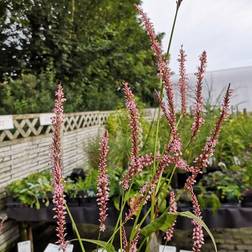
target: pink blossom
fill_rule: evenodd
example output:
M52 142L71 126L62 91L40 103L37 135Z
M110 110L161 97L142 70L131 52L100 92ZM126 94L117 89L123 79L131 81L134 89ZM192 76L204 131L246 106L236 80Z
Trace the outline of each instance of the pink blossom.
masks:
M143 11L140 6L136 6L137 9L140 16L140 18L144 26L151 43L151 47L154 55L156 59L156 63L158 68L159 76L162 80L166 93L168 101L169 111L171 118L171 122L173 123L172 128L176 128L176 119L174 105L174 94L173 87L171 79L171 71L166 60L162 53L161 45L158 41L154 30L153 25L147 16Z
M139 139L140 121L139 123L140 118L139 111L138 111L134 96L131 90L128 85L128 83L125 83L123 87L123 89L125 97L126 102L126 106L129 112L130 125L131 133L131 157L130 155L131 160L132 160L138 156L139 150Z
M99 207L99 215L100 227L100 231L104 232L106 228L105 223L108 214L107 213L107 206L109 199L109 184L107 172L106 166L107 168L107 158L109 149L108 144L108 139L109 141L108 135L108 131L105 131L100 144L100 149L99 168L99 172L97 182L97 203Z
M196 92L196 103L195 103L193 111L194 115L194 121L192 127L192 138L194 138L198 132L200 128L204 122L204 120L202 116L203 110L203 100L202 89L203 81L205 73L207 60L207 55L205 51L204 51L200 57L200 65L198 68L198 72L195 74L197 78L196 87L195 94Z
M138 230L133 240L129 242L128 242L125 229L123 225L122 231L123 245L123 251L126 252L137 252L137 246L140 236L140 230Z
M66 216L65 204L64 191L62 169L62 161L61 138L61 127L64 121L64 115L63 104L65 100L62 86L59 84L56 91L55 96L55 104L53 112L55 113L52 119L52 127L53 131L52 142L53 140L51 153L53 168L53 184L54 188L53 201L55 208L54 207L56 222L57 222L56 233L58 240L57 242L60 246L63 251L65 251L67 243L65 239L65 231L66 219L65 214Z
M170 197L169 208L169 212L172 213L176 213L177 211L177 205L175 197L175 193L173 191L171 192L170 193ZM176 223L176 219L172 225L172 227L168 230L167 230L165 238L168 242L169 241L172 239L174 232L175 225Z
M137 252L137 246L140 236L140 230L138 230L134 238L130 243L128 251L131 252Z
M129 168L127 172L124 176L122 181L123 189L126 189L125 190L129 188L130 180L143 168L139 159L138 160L139 149L139 145L140 145L139 141L140 123L139 121L140 117L135 100L134 96L131 90L128 85L128 83L125 83L123 87L124 95L125 95L126 105L127 108L129 113L130 126L131 132L131 146L130 163Z
M178 84L179 84L180 93L181 97L181 112L184 116L186 113L186 102L187 86L187 78L185 66L186 56L184 49L183 51L183 46L181 46L180 52L178 60L179 64L179 72L180 76Z
M146 155L135 158L132 160L129 166L127 173L124 175L121 183L124 190L127 190L129 187L129 185L133 178L138 174L146 167L147 167L151 166L154 160L153 156L151 155L146 154Z
M230 98L232 94L232 90L230 89L230 85L229 85L224 98L220 115L216 123L213 131L211 135L208 139L200 155L194 161L196 169L201 169L205 167L207 167L209 158L213 155L214 150L217 143L218 139L223 123L227 117L230 105Z

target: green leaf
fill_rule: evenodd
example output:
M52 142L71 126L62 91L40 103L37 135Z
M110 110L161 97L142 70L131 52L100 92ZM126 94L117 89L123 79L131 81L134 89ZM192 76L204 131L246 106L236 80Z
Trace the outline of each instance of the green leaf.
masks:
M98 240L87 239L83 239L83 238L80 240L94 244L100 247L101 247L107 251L105 252L116 252L116 251L113 245L111 244L107 244L106 242Z
M147 225L143 228L141 232L144 236L148 236L154 232L160 230L164 232L165 232L171 227L174 222L176 218L176 215L168 214L170 213L166 212L161 215L161 216L156 219L151 223Z
M203 220L195 215L191 212L189 211L185 211L185 212L169 213L167 214L171 215L180 216L192 219L204 228L210 237L214 246L215 251L217 252L217 248L214 237L213 236L211 232Z
M113 199L113 202L115 207L119 212L120 210L120 197L117 197Z

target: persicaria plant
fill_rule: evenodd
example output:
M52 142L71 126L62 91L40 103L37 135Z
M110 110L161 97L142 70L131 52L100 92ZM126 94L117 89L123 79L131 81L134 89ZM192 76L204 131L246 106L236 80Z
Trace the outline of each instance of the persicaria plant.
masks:
M137 6L138 13L149 37L156 62L158 74L161 81L161 91L156 93L160 104L160 109L168 123L169 138L161 154L158 146L160 113L156 119L155 147L152 153L142 155L139 141L141 129L140 120L140 113L137 107L135 98L127 81L122 85L129 117L129 124L131 132L131 149L128 164L128 168L122 176L120 183L123 192L121 198L118 219L111 237L105 242L94 240L79 239L80 243L84 241L91 242L109 251L116 251L113 245L114 237L119 233L121 250L127 252L135 252L146 246L146 250L150 252L153 236L157 231L164 231L167 242L171 240L175 231L176 216L191 217L193 225L193 252L200 252L204 243L203 228L212 236L202 219L201 209L196 195L193 188L196 182L197 176L202 173L203 168L207 167L209 158L213 155L214 151L222 125L228 115L231 92L230 86L227 88L219 116L201 152L192 163L185 160L184 153L189 145L193 144L196 137L204 123L203 94L202 96L203 81L206 69L207 57L206 52L201 53L199 66L196 75L195 102L193 110L193 121L189 135L191 136L188 144L183 146L178 127L182 117L187 116L187 105L188 81L185 67L186 55L182 46L179 55L180 74L179 87L181 99L181 111L176 111L174 100L174 89L171 77L171 71L157 39L152 24L141 8ZM62 118L64 95L60 85L56 93L55 112L53 123L54 132L52 156L54 167L53 171L54 179L54 199L57 222L57 230L58 242L64 252L66 247L64 232L65 228L65 204L63 192L63 186L60 144L60 126L63 122ZM167 185L171 188L171 182L175 173L178 168L189 175L183 188L191 195L193 212L178 212L175 191L171 189L167 195L169 204L164 212L158 211L156 197L162 186L161 179L164 174L169 174ZM109 154L109 133L105 131L100 144L99 174L97 180L97 202L99 209L100 232L104 232L106 228L106 222L108 215L109 189L109 177L107 171L107 158ZM151 173L150 177L136 194L131 197L131 204L127 204L128 195L132 195L132 186L134 178L147 170ZM125 227L130 220L134 223L130 235L126 234ZM143 217L141 213L144 206L147 209ZM150 217L150 223L146 224L146 218ZM181 0L176 5L180 6ZM85 251L83 245L81 250ZM167 100L164 99L164 92Z

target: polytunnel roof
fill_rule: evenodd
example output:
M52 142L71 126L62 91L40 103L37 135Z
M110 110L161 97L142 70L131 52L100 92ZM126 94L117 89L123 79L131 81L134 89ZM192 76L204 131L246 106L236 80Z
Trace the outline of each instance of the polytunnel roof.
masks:
M204 84L204 97L205 101L210 101L212 105L220 104L225 91L229 83L231 83L231 87L234 91L231 101L231 105L241 111L245 108L249 111L252 111L252 66L247 66L249 67L244 67L227 69L223 70L211 71L207 72L205 77ZM188 74L189 94L188 102L191 107L194 101L194 93L196 78L194 74ZM180 99L178 93L178 88L177 84L179 76L175 74L174 80L176 87L176 104L178 108L180 105Z

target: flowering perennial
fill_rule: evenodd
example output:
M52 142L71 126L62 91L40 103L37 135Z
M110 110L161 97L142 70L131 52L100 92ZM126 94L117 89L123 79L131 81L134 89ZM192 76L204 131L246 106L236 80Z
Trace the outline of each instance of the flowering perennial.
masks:
M173 85L171 79L171 72L166 59L162 53L161 46L157 39L152 24L147 16L139 6L136 6L142 22L149 37L155 58L159 76L162 81L162 87L161 91L158 95L160 106L170 127L170 138L162 154L158 153L141 155L140 152L141 147L140 136L141 132L140 121L140 114L137 108L135 98L128 84L124 83L123 90L125 97L125 101L129 116L129 122L131 133L131 148L128 169L123 176L121 183L123 190L129 190L131 184L135 176L142 172L145 167L155 164L155 170L152 178L141 187L138 193L131 197L130 202L130 209L124 216L124 220L120 220L117 225L123 225L115 230L122 230L123 251L128 252L136 252L138 242L140 238L141 225L136 220L137 230L136 234L129 242L127 239L124 224L140 212L141 207L146 204L151 199L151 195L156 196L159 190L158 186L161 179L167 168L175 167L169 179L169 186L175 169L181 169L189 174L184 187L191 195L194 215L201 219L202 217L201 209L196 195L193 190L197 176L201 173L203 168L208 166L208 160L212 156L217 143L221 128L224 121L227 117L230 104L231 90L229 85L225 95L220 114L215 126L199 156L195 158L192 165L187 163L182 154L183 150L182 142L177 129L176 113L174 103L174 96ZM64 252L67 244L65 240L65 204L62 171L61 144L61 126L64 120L63 115L63 108L64 96L62 86L58 85L55 102L54 115L52 122L53 130L52 161L53 159L53 176L54 194L53 201L55 205L55 210L57 222L57 230L58 243ZM108 132L105 131L100 144L99 171L97 181L97 201L99 208L99 219L101 232L105 231L106 227L105 223L108 215L109 187L109 180L107 172L107 160L109 148L108 142L109 140ZM196 74L197 79L195 91L196 95L193 113L192 136L189 144L191 144L204 122L203 117L203 97L202 93L203 83L206 68L207 58L205 50L200 57L200 65ZM179 68L180 75L179 84L181 99L181 115L186 115L187 78L185 68L186 54L181 46L179 57L180 69ZM203 228L197 221L193 220L193 252L200 252L204 243ZM175 198L175 193L171 190L170 195L169 213L177 213L177 206ZM172 239L176 222L166 231L165 238L168 242ZM163 100L163 87L168 100L166 104ZM177 0L177 9L180 5L182 0ZM125 209L121 208L121 217ZM122 205L127 201L123 198Z
M57 242L62 250L65 251L67 244L65 238L66 212L65 205L64 190L62 170L62 161L61 138L61 127L64 121L64 115L63 104L65 100L62 86L59 84L56 91L55 96L54 116L53 115L52 122L53 135L52 138L52 146L51 155L53 167L53 184L54 188L53 201L55 208L54 207L56 222L57 222L56 233L58 240Z
M109 182L106 168L107 166L107 158L109 149L108 144L109 137L108 136L108 131L106 130L102 138L100 145L100 149L99 168L99 173L97 181L97 201L99 208L99 213L100 219L99 217L100 227L100 232L104 232L106 228L105 223L107 216L107 206L109 199Z

